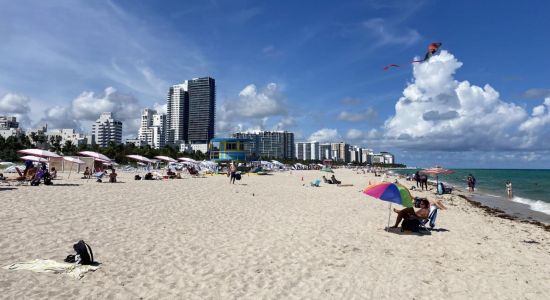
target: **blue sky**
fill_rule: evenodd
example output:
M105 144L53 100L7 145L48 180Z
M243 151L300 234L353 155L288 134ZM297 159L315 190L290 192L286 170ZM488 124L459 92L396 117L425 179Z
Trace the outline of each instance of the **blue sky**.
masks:
M258 129L285 129L295 132L298 140L346 141L379 151L388 150L396 153L399 161L412 165L427 166L438 164L453 167L550 167L548 156L550 119L544 99L550 96L549 68L550 41L548 37L550 3L541 0L518 4L499 1L368 1L269 1L0 1L0 113L16 114L27 127L47 123L51 127L76 127L86 131L101 110L114 110L125 123L125 134L136 135L140 108L163 106L168 86L194 77L211 76L216 79L218 96L217 133L223 136L235 130ZM409 62L416 56L423 56L429 42L441 41L446 52L438 64L413 67ZM452 101L440 96L456 94L456 83L466 82L487 92L483 102L465 91ZM403 96L408 84L419 88L423 95ZM445 84L430 74L453 73ZM477 113L470 101L481 101L478 108L490 117ZM401 64L400 68L383 71L383 66L392 63ZM455 103L452 111L442 105L446 100ZM485 89L487 83L499 96L491 100L492 91ZM452 143L445 140L441 128L445 128ZM433 100L437 105L422 105L418 103ZM416 103L406 109L398 103ZM411 115L423 119L417 125ZM427 80L436 80L425 86L421 85ZM456 118L440 118L456 114Z

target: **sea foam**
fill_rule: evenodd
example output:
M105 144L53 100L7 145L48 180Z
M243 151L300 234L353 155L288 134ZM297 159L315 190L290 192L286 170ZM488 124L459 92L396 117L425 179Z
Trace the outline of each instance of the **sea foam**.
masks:
M524 204L529 206L531 210L532 210L544 213L550 215L550 203L539 200L534 200L515 196L512 199L512 201Z

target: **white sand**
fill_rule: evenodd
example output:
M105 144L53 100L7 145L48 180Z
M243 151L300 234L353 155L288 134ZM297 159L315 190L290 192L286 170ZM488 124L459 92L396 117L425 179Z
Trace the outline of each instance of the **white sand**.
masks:
M267 176L245 176L238 185L230 186L226 177L216 176L206 178L163 181L133 181L133 174L122 174L121 183L111 184L76 179L55 181L55 186L23 187L0 191L0 266L40 258L60 261L72 251L72 244L81 238L88 242L102 267L79 281L66 276L0 269L0 298L25 299L48 298L146 298L150 299L167 298L192 299L205 298L290 298L457 299L550 299L550 234L539 227L490 216L455 196L443 200L449 209L439 213L436 228L446 229L423 236L385 232L389 204L365 196L361 191L373 178L338 169L335 175L345 183L354 183L353 188L323 185L319 188L308 187L308 182L323 175L318 171L298 171Z

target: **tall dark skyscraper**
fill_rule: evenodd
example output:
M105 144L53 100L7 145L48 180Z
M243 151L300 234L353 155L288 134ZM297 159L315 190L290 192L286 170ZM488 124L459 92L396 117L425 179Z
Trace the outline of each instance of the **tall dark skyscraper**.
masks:
M166 137L167 144L179 144L183 143L200 144L207 144L214 136L215 108L215 79L208 77L204 77L185 81L184 83L172 86L169 91L167 99L167 109L166 124L167 128Z
M208 77L204 77L186 81L188 85L189 101L188 130L188 143L197 144L206 144L214 137L215 111L216 94L215 89L215 79Z

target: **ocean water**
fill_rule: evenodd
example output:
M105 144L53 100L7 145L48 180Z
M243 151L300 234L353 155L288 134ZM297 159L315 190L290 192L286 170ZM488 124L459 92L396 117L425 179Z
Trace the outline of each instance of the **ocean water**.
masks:
M510 201L507 196L505 184L509 179L512 183L514 196L511 200L515 202L524 204L530 207L530 209L550 215L550 170L509 169L452 169L455 173L447 175L440 175L439 180L450 184L456 187L466 191L468 190L466 179L470 173L476 178L476 192L489 197L495 197L499 198L503 201ZM396 169L392 172L400 174L411 174L417 170L411 169ZM435 180L435 176L430 176L430 179Z

